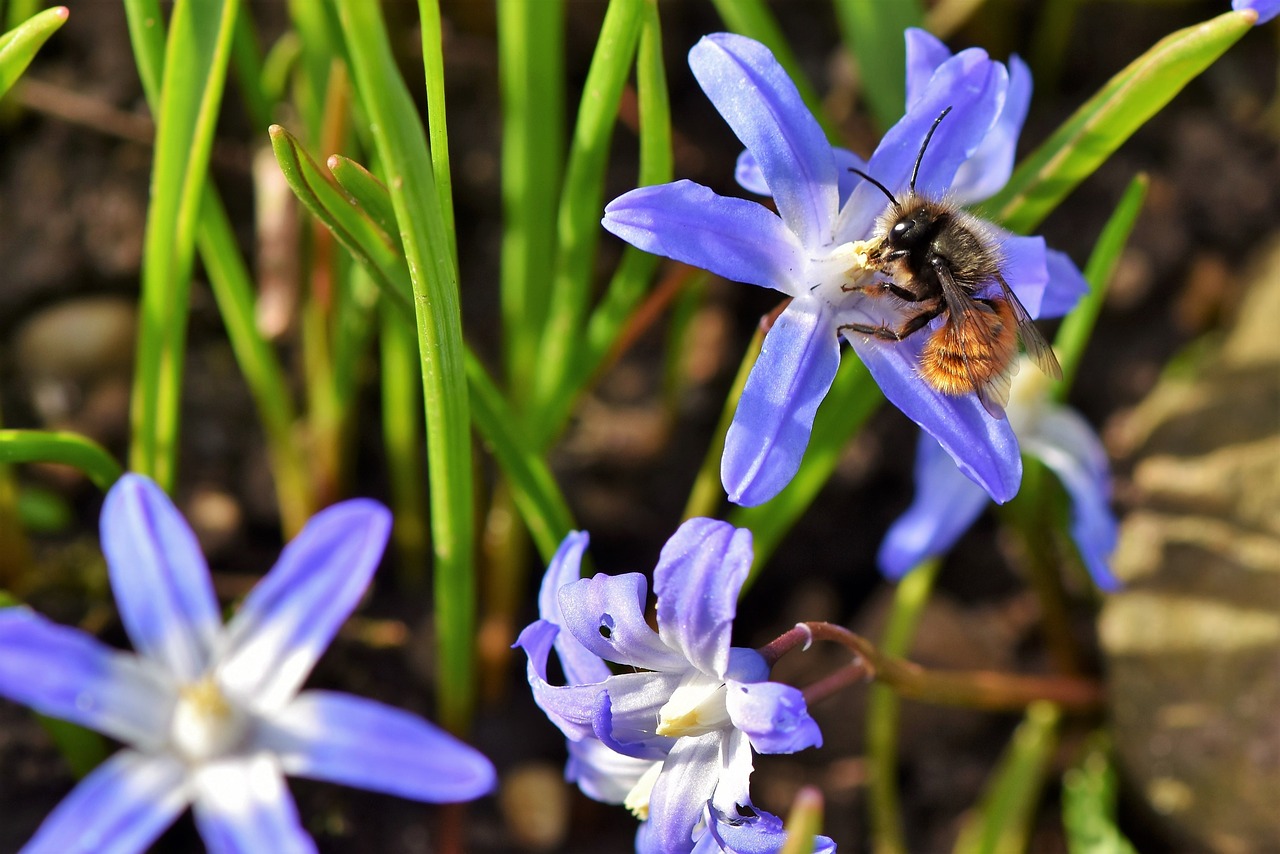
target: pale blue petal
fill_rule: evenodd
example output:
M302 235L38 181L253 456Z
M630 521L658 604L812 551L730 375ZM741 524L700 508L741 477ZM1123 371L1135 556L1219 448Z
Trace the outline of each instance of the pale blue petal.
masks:
M753 772L754 756L749 738L740 730L729 728L724 734L719 759L718 780L711 800L712 808L726 815L736 814L738 806L750 806L750 779Z
M905 31L906 57L906 104L908 110L923 96L924 90L939 66L952 56L951 52L941 40L925 30L917 28L910 28Z
M659 635L666 645L679 650L691 665L707 675L723 678L729 665L731 636L738 595L751 567L753 557L751 532L714 519L695 518L684 522L663 547L654 575Z
M1017 55L1010 57L1008 66L1009 82L1004 107L995 125L977 150L957 171L952 188L952 196L957 202L968 204L984 200L1004 187L1012 173L1018 140L1028 111L1032 93L1032 81L1029 68Z
M770 673L770 665L756 649L737 647L731 647L730 652L729 665L724 674L724 678L740 682L761 682L767 680Z
M581 558L590 540L587 532L571 532L561 544L546 571L539 593L539 612L542 619L563 627L564 617L560 610L559 593L561 588L581 578ZM611 674L606 663L581 645L570 631L562 631L556 637L555 648L569 684L582 684L602 681Z
M593 730L597 737L614 743L614 749L643 758L657 758L670 750L676 739L654 734L662 708L670 699L685 674L646 672L616 674L607 682L607 727L601 726L600 713L606 708L598 700L596 706L597 718Z
M159 487L142 475L126 474L108 492L100 518L102 548L108 563L110 581L122 621L138 653L165 665L181 681L194 681L207 669L213 644L222 624L207 566L193 532L174 505Z
M195 775L196 794L193 809L197 828L210 854L252 854L257 851L275 854L307 854L316 850L314 842L302 827L294 802L275 759L268 754L202 765Z
M830 388L839 365L839 345L830 309L821 300L799 299L788 305L767 335L761 351L751 371L726 438L721 468L722 482L730 500L744 506L755 506L773 497L790 482L799 467L809 440L816 409Z
M1043 300L1050 280L1046 257L1047 253L1044 238L1037 236L1031 237L1015 235L995 227L994 232L998 237L1003 258L1002 274L1012 290L1032 318L1043 316ZM990 297L999 294L998 284L992 282L983 290L982 295Z
M145 850L181 813L190 801L190 789L185 780L185 767L177 760L164 755L151 755L125 749L113 755L84 778L44 821L35 835L22 850L22 854L131 854Z
M497 782L493 764L479 752L414 714L354 695L322 691L306 691L265 721L254 746L275 753L286 774L328 781L426 802L453 802L470 800L492 792Z
M910 507L893 523L880 547L877 560L880 571L893 580L898 580L925 559L946 553L986 507L990 499L986 492L973 481L960 472L953 460L929 434L921 432L918 442L915 469L915 497Z
M1088 283L1077 266L1066 254L1049 248L1045 253L1048 281L1038 317L1051 318L1064 316L1072 310L1089 289Z
M679 738L666 759L649 801L649 841L657 852L687 852L693 849L693 830L702 817L705 804L709 801L719 782L722 768L723 733L716 732L697 737Z
M535 701L553 723L571 740L580 740L594 737L593 728L593 711L597 694L603 690L603 683L561 686L551 685L547 680L547 660L560 628L552 623L540 620L527 627L522 631L515 644L527 653L527 677Z
M737 34L719 33L702 38L689 53L689 62L696 80L739 139L756 157L782 219L805 247L823 246L831 242L837 203L837 176L831 148L822 129L802 101L792 81L764 45Z
M862 180L852 170L866 171L866 161L851 151L838 147L833 149L837 173L839 193L839 201L842 206L853 190ZM735 179L742 187L750 192L765 196L771 195L767 182L753 154L749 150L745 150L739 155L735 169Z
M176 694L154 664L111 648L83 632L56 624L23 607L0 609L0 696L31 707L42 714L80 724L141 748L158 749L163 743Z
M1258 14L1258 19L1255 25L1259 25L1268 22L1280 14L1280 0L1233 0L1232 7L1234 11L1253 10Z
M753 806L754 815L724 814L709 807L706 820L708 829L693 850L693 854L774 854L782 849L788 837L781 818ZM819 836L814 839L813 854L834 854L836 848L834 843L829 837Z
M219 672L222 686L258 710L280 708L293 697L330 641L364 594L379 563L391 526L392 516L383 506L371 500L357 499L332 506L313 517L295 539L286 546L274 568L253 589L227 627L227 644L222 653Z
M584 794L598 801L614 804L621 804L640 779L654 764L654 760L644 760L620 754L604 746L602 742L591 738L580 741L567 741L569 756L565 771L565 780L577 784Z
M727 688L726 705L734 727L747 735L753 748L760 753L793 753L803 749L822 746L822 735L817 724L808 713L803 694L794 687L774 682L743 683L729 681Z
M683 179L673 183L644 187L629 192L608 203L602 223L605 229L640 249L701 268L728 279L793 293L791 282L800 276L806 256L792 233L775 213L755 202L718 195L707 187Z
M1007 419L994 419L987 413L975 394L948 396L931 387L918 374L919 353L927 336L923 332L900 342L891 343L874 341L862 335L854 335L851 340L853 347L889 400L938 441L965 474L981 486L999 503L1005 503L1017 493L1021 481L1022 463L1017 439Z
M653 671L684 670L689 666L679 651L669 648L645 620L647 581L639 572L613 576L601 574L563 586L559 594L560 606L565 622L564 626L588 652L609 661Z

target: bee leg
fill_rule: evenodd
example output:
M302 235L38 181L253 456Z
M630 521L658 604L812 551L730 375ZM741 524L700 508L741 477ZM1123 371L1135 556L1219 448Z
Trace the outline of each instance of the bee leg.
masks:
M837 332L841 333L847 329L858 333L875 337L882 340L893 341L901 341L923 327L940 313L940 309L922 312L913 316L896 328L883 324L876 325L856 323L844 324L838 327Z

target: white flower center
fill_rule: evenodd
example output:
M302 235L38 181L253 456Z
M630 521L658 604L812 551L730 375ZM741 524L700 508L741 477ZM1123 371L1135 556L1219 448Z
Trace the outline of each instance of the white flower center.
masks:
M726 702L727 690L724 682L698 673L680 684L660 710L656 735L673 737L699 736L722 729L730 723Z
M231 752L242 744L248 728L248 718L242 710L228 700L213 677L207 675L198 682L183 687L180 691L170 724L170 740L176 752L191 763L204 762Z
M854 288L867 286L872 283L875 272L869 265L868 253L874 245L874 241L854 241L834 246L826 256L810 259L806 273L812 293L837 309L847 304L855 293Z
M624 806L638 819L642 821L647 820L649 812L649 805L652 791L663 768L663 762L659 761L653 763L633 787L624 800Z

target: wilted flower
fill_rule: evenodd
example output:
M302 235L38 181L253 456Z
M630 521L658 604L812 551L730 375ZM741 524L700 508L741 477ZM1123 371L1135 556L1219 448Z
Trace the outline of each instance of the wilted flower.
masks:
M1024 452L1039 460L1056 474L1071 499L1071 534L1085 564L1099 588L1110 592L1120 585L1109 569L1108 560L1117 543L1117 522L1109 507L1110 479L1107 456L1099 438L1076 411L1051 401L1040 375L1024 368L1014 381L1007 415L1017 434ZM880 568L887 576L897 580L923 560L947 552L988 504L988 495L960 473L953 462L923 433L919 441L915 471L916 498L906 512L893 523L877 555Z
M915 186L923 196L970 201L984 197L1006 182L1030 92L1030 76L1019 61L1009 70L977 48L951 55L941 43L919 30L908 32L908 100L906 114L885 136L868 163L830 145L789 79L766 47L744 37L721 33L703 38L690 52L690 65L704 91L747 149L736 171L745 188L772 195L778 213L748 200L724 197L690 181L636 189L607 205L604 227L640 248L702 267L726 278L777 289L792 299L772 327L748 379L726 441L721 477L731 501L750 506L770 499L789 482L799 467L818 405L829 389L838 367L840 330L851 323L874 325L884 321L885 302L848 288L872 280L864 265L866 242L887 202L880 190L857 177L849 167L862 169L897 194L906 188L922 142L943 109L952 109L933 137ZM935 438L968 476L1000 502L1016 494L1022 471L1016 439L1006 420L991 418L975 395L946 396L919 379L918 360L924 334L894 344L852 333L849 340L889 399ZM1042 239L1000 235L1005 277L1033 318L1050 307L1060 313L1084 292L1083 280L1064 257L1046 252ZM1062 281L1051 298L1044 291L1052 275Z
M144 850L189 804L207 846L216 851L309 851L315 845L303 829L284 782L285 774L343 783L423 801L462 801L488 793L495 784L494 768L481 754L412 714L355 696L327 691L298 691L322 652L363 595L380 560L392 521L385 507L368 500L352 500L320 512L284 550L274 569L252 590L229 623L223 626L208 570L191 529L162 491L142 476L126 475L109 491L101 518L102 545L121 618L138 654L116 651L83 632L55 624L24 607L0 610L0 696L99 731L128 745L87 776L43 823L25 852L124 852Z
M565 539L545 575L539 599L541 619L524 629L517 643L528 655L528 677L537 703L568 738L570 757L565 775L592 798L626 805L642 822L635 845L641 852L776 851L786 838L779 819L752 806L749 793L753 749L763 753L786 753L821 744L821 735L798 689L767 680L769 665L756 650L729 646L737 597L752 562L750 533L712 519L694 519L684 523L664 547L654 574L658 628L656 632L645 621L646 579L640 573L579 579L579 566L588 535L576 532ZM548 656L554 646L567 682L559 687L547 681ZM626 671L614 675L606 661L624 666ZM824 838L820 850L834 850Z

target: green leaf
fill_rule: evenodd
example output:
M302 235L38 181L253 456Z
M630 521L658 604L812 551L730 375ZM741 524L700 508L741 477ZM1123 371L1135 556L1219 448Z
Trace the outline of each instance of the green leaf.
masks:
M80 780L100 764L110 753L106 740L102 735L71 722L36 714L37 720L53 741L59 752L67 761L75 777Z
M476 596L473 556L473 501L470 411L465 374L457 275L424 133L412 98L396 66L379 5L365 0L337 0L352 72L361 102L372 127L377 152L389 175L388 185L411 277L423 377L432 519L437 640L439 653L438 683L442 722L452 731L463 731L469 723L475 699L474 647Z
M981 205L980 214L1018 233L1029 233L1084 179L1093 173L1122 143L1251 28L1255 16L1250 12L1228 12L1211 20L1168 35L1124 69L1075 112L1046 142L1020 164L1005 187Z
M0 36L0 96L7 92L27 67L44 42L65 23L69 16L69 9L61 6L40 13L13 29Z
M904 113L906 96L905 82L906 54L904 31L908 28L924 26L924 12L919 0L895 0L891 3L880 0L837 0L835 7L843 41L849 50L857 68L862 96L868 104L879 128L883 131L893 126Z
M1062 715L1057 705L1039 700L1030 706L992 776L978 806L963 824L954 851L959 854L1018 854L1026 851L1034 815L1057 744L1057 730Z
M15 429L0 429L0 463L23 462L61 463L78 469L91 479L97 487L105 492L123 473L121 466L107 451L94 441L77 433Z
M201 198L228 64L238 0L206 1L182 0L175 5L166 52L157 122L156 147L144 245L141 315L131 415L132 434L130 469L152 476L163 489L171 490L175 476L188 300Z
M1072 854L1135 854L1136 850L1116 825L1117 791L1118 787L1117 776L1106 736L1100 732L1090 739L1085 753L1078 764L1065 773L1062 782L1062 811L1068 851Z

